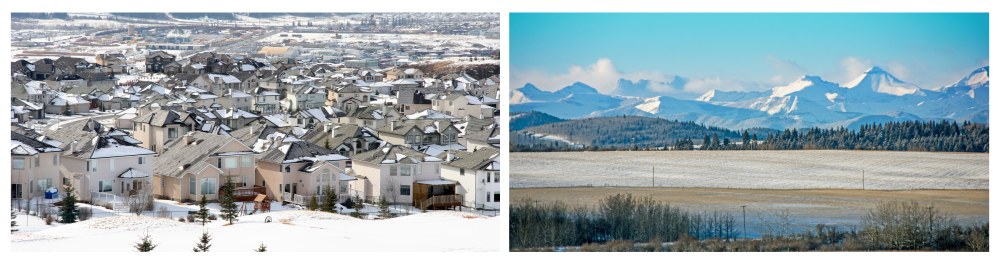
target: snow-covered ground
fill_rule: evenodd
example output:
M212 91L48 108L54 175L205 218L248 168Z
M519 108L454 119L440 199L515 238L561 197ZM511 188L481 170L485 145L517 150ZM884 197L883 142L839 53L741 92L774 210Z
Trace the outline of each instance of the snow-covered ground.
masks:
M793 151L675 151L512 153L511 157L511 188L531 187L592 186L651 186L654 167L657 186L674 187L745 188L754 189L853 189L886 190L911 189L989 189L989 155L980 153L902 152L886 151L797 150Z
M153 252L189 252L203 231L207 231L213 235L211 252L250 252L263 242L270 252L427 251L505 251L507 247L504 240L481 240L485 238L501 239L506 237L505 217L487 217L471 213L448 211L435 211L384 220L361 220L346 215L302 210L288 210L242 216L234 225L218 219L207 224L181 222L175 219L144 216L125 215L97 218L71 224L44 225L40 218L20 214L17 219L22 231L12 233L11 251L64 251L70 249L76 252L134 252L131 244L139 241L138 237L147 231L157 247ZM189 209L189 206L175 205L171 209Z

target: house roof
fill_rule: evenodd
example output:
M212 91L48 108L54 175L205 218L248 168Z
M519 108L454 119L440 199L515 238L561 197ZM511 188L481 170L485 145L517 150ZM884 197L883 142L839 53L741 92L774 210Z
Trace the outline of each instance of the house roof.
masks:
M62 149L47 143L39 141L19 133L11 131L11 155L34 155L39 153L56 152L62 152Z
M475 170L486 170L499 155L500 153L499 149L486 147L476 150L472 152L456 150L451 152L454 156L453 160L442 163L445 165L461 168ZM446 161L449 152L443 152L436 157Z
M381 148L374 149L369 151L357 154L350 158L354 161L361 161L374 164L387 164L404 163L407 161L430 162L438 162L443 160L436 157L434 157L400 145L388 145Z
M276 164L291 163L299 163L317 159L326 161L341 160L347 160L348 158L335 153L331 150L322 147L305 141L297 140L299 141L286 142L282 143L278 148L271 149L261 154L259 161L263 161Z
M391 123L376 129L377 132L388 133L398 135L403 135L415 128L425 133L440 133L453 126L454 121L447 119L422 119L414 120L414 119L397 122L394 128Z
M142 123L147 123L153 126L161 127L165 125L172 124L185 124L184 120L189 118L190 114L186 112L180 112L172 110L164 110L160 110L150 111L134 119L133 118L133 122Z
M165 151L158 157L157 162L154 166L154 174L159 175L177 177L181 177L188 173L196 173L202 170L210 167L219 170L215 166L205 162L208 157L215 153L219 149L236 138L229 136L194 131L189 133L193 142L189 143L185 142L182 137L164 144Z

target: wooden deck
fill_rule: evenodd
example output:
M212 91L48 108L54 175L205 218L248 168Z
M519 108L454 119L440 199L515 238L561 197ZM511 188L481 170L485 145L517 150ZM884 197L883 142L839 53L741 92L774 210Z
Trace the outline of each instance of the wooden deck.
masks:
M461 206L463 200L462 195L442 195L438 196L433 196L425 200L418 205L415 205L422 209L433 209L446 207L450 207Z
M233 190L234 199L239 202L243 202L252 201L260 194L265 194L265 189L263 186L259 186L253 185L255 186L238 187Z

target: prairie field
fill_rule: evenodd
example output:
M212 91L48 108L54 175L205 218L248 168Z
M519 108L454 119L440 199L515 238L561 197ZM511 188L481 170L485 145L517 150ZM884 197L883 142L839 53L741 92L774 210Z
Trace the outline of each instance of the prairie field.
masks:
M678 187L729 188L748 189L852 189L881 190L943 189L954 190L989 190L989 155L982 153L950 153L828 150L793 150L789 151L655 151L510 153L511 188L548 187L615 186L651 187Z

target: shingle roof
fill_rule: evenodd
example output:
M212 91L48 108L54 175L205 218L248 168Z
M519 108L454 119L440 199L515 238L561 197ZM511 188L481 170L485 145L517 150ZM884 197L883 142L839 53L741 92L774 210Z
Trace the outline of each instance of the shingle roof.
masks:
M140 116L133 119L133 122L142 123L147 123L153 126L157 126L161 127L168 124L185 124L183 121L188 118L190 114L186 112L179 112L171 110L164 110L160 110L150 111Z
M396 127L393 127L391 123L376 129L377 132L388 133L398 135L403 135L414 128L426 133L429 128L436 133L440 133L452 126L454 122L448 119L419 119L415 120L407 120L399 122L396 122Z
M454 160L448 161L442 164L460 168L476 170L482 170L486 167L498 157L500 153L499 149L486 147L479 149L473 152L461 151L462 150L451 151L454 155ZM436 157L446 161L448 152L443 152Z
M354 155L350 158L354 161L361 161L375 164L388 163L396 163L397 160L401 158L409 157L421 162L429 162L438 161L442 160L400 145L388 145L381 148L370 150L366 152Z
M55 152L61 152L62 150L57 147L51 145L34 139L16 132L11 131L11 140L19 142L20 145L26 145L24 146L12 146L11 154L26 155L32 155L36 153Z
M284 162L295 161L294 163L301 162L302 158L314 157L324 155L335 155L336 153L331 150L322 147L305 141L295 141L284 143L280 146L267 151L261 154L258 160L276 164L280 164Z
M181 177L185 174L198 172L207 167L215 167L204 161L211 155L220 148L231 141L235 140L234 137L200 132L190 132L193 140L191 145L187 143L182 139L169 142L164 146L165 150L158 158L154 168L154 174L159 175L177 177Z

